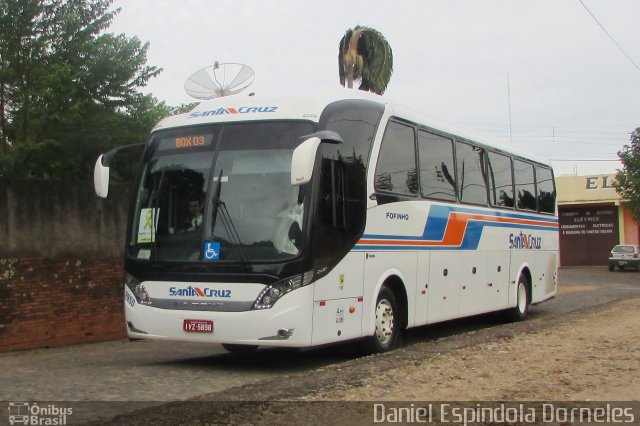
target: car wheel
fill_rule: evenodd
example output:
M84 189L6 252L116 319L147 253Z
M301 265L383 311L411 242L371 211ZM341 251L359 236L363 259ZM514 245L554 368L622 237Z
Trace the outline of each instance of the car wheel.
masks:
M387 352L397 347L401 344L402 336L402 323L398 306L395 295L388 286L383 286L377 298L375 309L375 329L374 334L367 339L368 352L377 353Z
M609 264L608 268L610 272L614 271L614 266L613 264Z

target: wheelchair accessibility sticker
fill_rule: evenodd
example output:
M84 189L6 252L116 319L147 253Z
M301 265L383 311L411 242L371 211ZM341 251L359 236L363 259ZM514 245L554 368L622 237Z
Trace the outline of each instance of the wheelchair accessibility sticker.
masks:
M204 242L204 260L213 261L218 261L220 258L220 242Z

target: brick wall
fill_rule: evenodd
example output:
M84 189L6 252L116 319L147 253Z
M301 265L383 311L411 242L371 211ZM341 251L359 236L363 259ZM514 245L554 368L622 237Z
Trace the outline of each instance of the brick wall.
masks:
M127 186L112 186L109 199L103 200L96 198L89 183L58 183L32 181L0 180L0 352L120 339L126 337L123 309L123 268L122 251L126 229L126 214L129 202L129 190Z
M38 257L17 259L5 258L0 260L0 351L48 347L126 338L123 312L122 281L122 262L120 258L54 260Z

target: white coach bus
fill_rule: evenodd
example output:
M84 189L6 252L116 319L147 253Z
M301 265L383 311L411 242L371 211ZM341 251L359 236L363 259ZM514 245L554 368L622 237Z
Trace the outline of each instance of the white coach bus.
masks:
M363 338L372 352L383 352L398 346L404 329L494 311L506 311L515 321L526 318L529 306L554 297L557 286L558 224L553 173L549 163L439 123L378 96L359 91L342 89L314 96L274 97L236 95L203 102L189 113L166 118L155 127L145 148L130 214L125 257L125 309L129 336L136 338L222 343L229 351L245 351L261 346L306 347ZM117 149L98 158L94 177L97 194L107 196L109 162Z

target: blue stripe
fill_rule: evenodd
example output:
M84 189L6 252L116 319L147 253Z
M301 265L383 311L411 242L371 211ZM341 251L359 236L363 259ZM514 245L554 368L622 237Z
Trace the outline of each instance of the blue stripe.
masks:
M398 236L371 234L366 234L361 238L370 239L412 241L442 241L449 219L449 214L455 212L524 220L529 220L549 223L549 226L498 222L471 219L467 221L467 226L460 246L433 246L363 245L356 245L355 250L446 250L475 250L478 246L485 226L503 228L549 231L556 231L555 226L558 222L557 217L545 218L529 215L504 212L488 212L470 208L436 205L431 207L422 236Z

